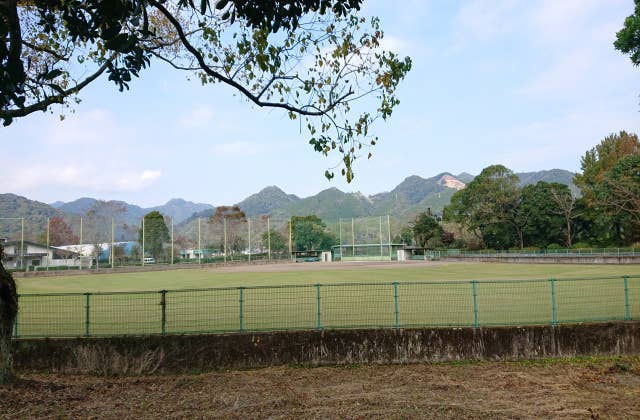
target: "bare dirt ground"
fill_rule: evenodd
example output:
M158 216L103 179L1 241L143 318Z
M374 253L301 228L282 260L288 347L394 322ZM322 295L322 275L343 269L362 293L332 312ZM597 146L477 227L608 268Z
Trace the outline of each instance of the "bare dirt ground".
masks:
M33 374L22 374L20 380L12 386L0 386L0 418L395 418L640 418L640 357L620 358L593 358L569 360L549 360L533 362L482 362L476 363L325 367L279 367L255 370L218 372L188 375L163 375L132 377L107 377Z
M314 262L294 263L288 262L284 263L266 264L258 264L254 265L248 264L241 264L222 266L211 268L205 268L205 270L220 272L277 272L300 271L362 270L398 268L398 261L350 261L348 262ZM447 264L448 263L425 261L402 261L402 267L411 266L428 266L433 267ZM455 264L469 264L465 262L457 263Z

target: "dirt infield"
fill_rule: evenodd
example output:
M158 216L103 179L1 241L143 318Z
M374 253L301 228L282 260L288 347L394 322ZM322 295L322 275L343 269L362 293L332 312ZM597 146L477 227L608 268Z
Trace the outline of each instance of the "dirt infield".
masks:
M344 262L311 262L267 264L260 265L238 264L210 268L205 270L220 272L279 272L302 271L361 270L398 268L411 266L418 267L437 267L448 263L425 261L406 261L399 263L396 261L346 261ZM464 262L458 262L455 264L467 264Z
M186 375L123 377L67 376L26 374L13 386L0 386L0 418L210 418L214 417L233 418L411 418L640 418L640 357L597 358L527 362L488 362L464 364L433 364L304 368L299 366Z

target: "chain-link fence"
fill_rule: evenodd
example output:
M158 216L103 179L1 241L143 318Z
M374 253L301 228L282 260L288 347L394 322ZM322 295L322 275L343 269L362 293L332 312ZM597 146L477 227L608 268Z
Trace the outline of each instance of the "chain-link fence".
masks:
M242 287L126 293L25 294L19 296L19 312L14 331L15 337L109 336L116 335L185 334L280 330L297 330L352 328L453 327L475 327L501 325L551 324L623 320L640 320L640 275L629 276L571 279L551 279L499 281L464 281L321 284L293 286Z
M195 264L239 261L291 259L291 234L288 219L265 216L250 218L244 217L194 217L176 225L171 218L160 216L160 221L146 217L130 224L102 217L54 217L46 219L46 224L32 222L25 218L0 218L0 241L5 249L4 267L10 270L21 271L41 271L104 268L156 264Z

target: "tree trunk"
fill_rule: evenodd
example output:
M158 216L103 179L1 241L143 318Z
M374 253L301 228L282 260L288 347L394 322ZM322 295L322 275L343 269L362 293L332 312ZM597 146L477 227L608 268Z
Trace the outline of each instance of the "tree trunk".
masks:
M2 264L3 249L0 243L0 383L7 383L12 381L15 377L13 371L12 344L11 342L14 324L17 314L18 307L16 286L13 278L11 274L5 270Z

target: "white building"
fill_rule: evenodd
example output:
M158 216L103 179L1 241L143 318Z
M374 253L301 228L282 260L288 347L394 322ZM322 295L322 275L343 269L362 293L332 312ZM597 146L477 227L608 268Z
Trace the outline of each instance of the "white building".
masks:
M75 252L54 247L49 247L29 241L3 241L4 255L3 264L7 269L12 269L30 267L47 267L78 266L80 263L80 254Z

